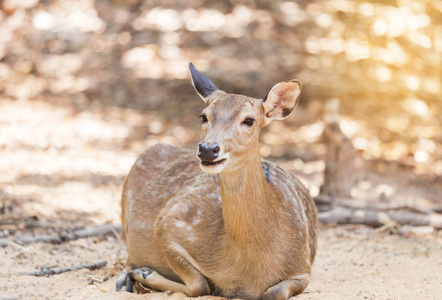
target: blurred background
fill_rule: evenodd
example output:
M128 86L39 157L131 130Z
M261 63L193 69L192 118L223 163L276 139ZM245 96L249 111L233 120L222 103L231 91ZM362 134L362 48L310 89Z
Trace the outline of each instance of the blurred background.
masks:
M198 116L204 105L190 85L187 63L192 62L222 90L262 98L279 81L297 78L304 82L301 102L293 116L283 122L274 122L261 133L261 153L303 179L314 197L320 193L328 145L323 136L329 118L336 120L355 156L377 173L366 180L349 179L354 186L349 187L350 197L381 200L391 205L395 198L399 203L427 209L440 203L440 196L433 188L442 184L442 0L331 1L245 1L185 0L181 1L5 0L1 2L0 23L0 216L4 219L24 222L22 227L31 222L71 222L76 225L90 223L119 222L119 200L122 182L136 156L149 146L161 142L194 148L199 138ZM402 193L393 181L406 186L417 185L412 192ZM6 235L14 233L14 227L9 227Z
M9 299L45 297L56 299L71 295L75 298L109 299L115 280L125 264L126 252L118 230L122 184L137 156L150 146L161 142L195 149L199 139L200 124L198 116L205 106L190 84L187 64L191 61L222 90L262 99L278 81L296 78L303 82L300 105L289 119L273 122L261 131L261 155L275 162L303 181L317 201L322 223L363 223L377 228L359 226L322 226L314 278L306 296L310 299L353 299L358 296L371 299L437 298L441 293L440 274L442 219L442 0L313 0L307 1L217 0L0 0L0 258L0 295L6 291ZM51 277L10 276L17 272L88 263L99 261L109 262L106 268L95 271L72 272Z

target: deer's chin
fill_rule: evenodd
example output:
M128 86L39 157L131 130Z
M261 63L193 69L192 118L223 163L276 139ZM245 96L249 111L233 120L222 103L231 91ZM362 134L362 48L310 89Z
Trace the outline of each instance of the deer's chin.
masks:
M211 174L216 174L222 172L227 164L229 160L229 155L227 154L228 155L224 155L218 159L214 162L207 162L201 161L200 163L200 167L203 172Z

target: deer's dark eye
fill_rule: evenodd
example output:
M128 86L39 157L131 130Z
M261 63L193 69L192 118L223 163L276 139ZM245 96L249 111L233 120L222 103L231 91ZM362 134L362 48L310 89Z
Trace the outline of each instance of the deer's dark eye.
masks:
M241 123L246 125L248 126L252 126L254 124L255 120L256 119L251 118L247 118Z
M202 114L198 117L200 117L202 123L207 123L208 121L207 117L205 116L207 115Z

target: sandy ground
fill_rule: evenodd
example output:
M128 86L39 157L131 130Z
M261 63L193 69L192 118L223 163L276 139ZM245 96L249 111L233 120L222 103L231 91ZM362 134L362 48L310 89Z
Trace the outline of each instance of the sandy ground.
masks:
M442 239L433 235L422 237L402 237L376 232L375 230L363 227L338 227L334 228L323 228L320 233L317 259L314 265L311 283L303 294L295 299L439 299L442 294ZM137 295L114 291L116 278L121 267L120 261L125 255L123 243L112 237L103 240L96 238L83 239L59 245L37 244L23 248L11 245L0 250L0 256L7 259L1 261L0 296L4 299L24 299L28 298L59 299L184 299L185 295L177 294L169 296L164 293ZM68 266L102 260L109 262L105 268L92 271L86 270L74 271L48 277L18 276L14 273L34 270L40 266L47 265ZM109 278L102 283L104 277Z
M21 235L55 234L90 225L119 222L119 202L122 182L137 154L153 143L161 141L177 144L190 141L189 134L178 128L172 127L168 129L171 134L158 134L161 123L154 121L156 117L130 110L110 109L104 113L92 109L77 114L68 108L40 102L13 102L5 100L0 102L0 228L0 237L12 240ZM376 230L361 226L341 227L323 227L320 233L317 257L314 265L311 283L303 294L296 299L440 299L442 292L442 232L392 234L387 230ZM123 266L126 256L124 245L117 233L103 237L91 237L56 245L44 243L21 245L14 243L0 249L0 299L183 299L184 295L159 293L136 295L114 291L116 279ZM18 276L17 273L38 270L42 267L66 267L106 260L106 267L93 271L82 269L48 277ZM143 128L151 133L148 138L133 139L133 135L143 122L147 125ZM318 190L318 180L313 177L307 177L307 183L312 190Z

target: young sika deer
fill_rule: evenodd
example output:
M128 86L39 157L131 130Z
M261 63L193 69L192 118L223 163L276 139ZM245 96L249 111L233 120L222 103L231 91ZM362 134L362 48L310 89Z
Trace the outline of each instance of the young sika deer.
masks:
M274 164L260 158L258 140L260 129L275 119L280 120L289 116L297 105L302 86L297 79L276 84L263 100L226 93L217 89L210 79L189 64L194 87L207 106L200 115L202 123L202 141L198 146L197 155L200 161L199 167L193 152L168 145L157 145L149 149L138 158L126 180L122 200L122 229L126 242L128 254L128 266L122 273L117 282L117 291L126 284L126 291L132 291L135 280L154 290L182 292L190 296L198 296L210 294L248 299L286 299L303 291L308 284L317 244L317 223L316 208L306 188L295 178Z

